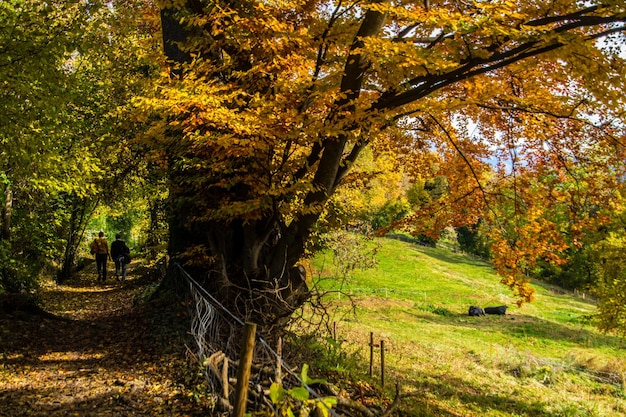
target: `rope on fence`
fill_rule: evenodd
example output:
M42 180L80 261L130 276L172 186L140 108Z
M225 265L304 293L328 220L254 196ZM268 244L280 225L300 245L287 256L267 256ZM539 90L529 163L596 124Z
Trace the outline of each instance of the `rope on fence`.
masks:
M187 283L188 292L185 296L189 302L189 309L191 317L191 332L196 343L195 355L200 364L204 365L206 379L213 392L218 392L218 385L230 384L228 379L235 377L234 371L229 369L226 378L223 370L218 369L219 361L226 364L237 362L239 353L237 336L246 324L216 299L192 277L184 269L179 263L173 263L174 268L170 272L176 274L174 280ZM263 338L257 335L256 339L258 348L254 351L253 366L259 370L249 384L249 392L257 394L251 399L256 402L262 401L260 390L263 382L269 382L271 376L281 375L281 381L284 387L295 386L302 386L316 399L321 400L320 395L314 390L303 382L299 376L293 372L293 368L284 362L283 358L275 352ZM332 416L337 417L333 409L327 409ZM274 372L266 372L269 368ZM221 392L228 392L227 388Z
M216 327L214 323L217 317L214 307L207 300L202 297L200 293L190 288L190 293L193 300L190 306L193 310L191 316L191 333L196 342L196 356L202 361L207 354L205 339L214 340L216 335L212 332ZM189 283L191 287L193 284Z

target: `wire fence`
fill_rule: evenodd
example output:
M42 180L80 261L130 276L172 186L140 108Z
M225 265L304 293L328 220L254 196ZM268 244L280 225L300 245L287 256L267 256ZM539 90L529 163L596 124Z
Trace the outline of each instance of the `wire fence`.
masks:
M237 368L245 323L225 307L205 289L178 264L174 263L169 271L179 288L185 288L185 293L180 295L187 301L191 318L191 331L195 344L193 353L203 369L206 380L212 392L218 397L223 409L231 411L234 402ZM269 405L266 393L273 382L278 382L286 389L293 387L304 387L312 397L321 400L322 398L317 392L303 382L301 378L294 372L294 368L285 363L281 355L275 350L261 337L257 335L251 368L252 372L248 387L248 408L258 410ZM338 417L334 410L328 409L330 415Z

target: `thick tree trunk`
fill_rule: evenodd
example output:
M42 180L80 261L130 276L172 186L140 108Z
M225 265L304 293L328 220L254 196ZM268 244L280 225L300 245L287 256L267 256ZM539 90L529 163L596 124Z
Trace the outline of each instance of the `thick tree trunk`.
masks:
M245 224L241 221L200 223L190 220L200 209L188 194L173 186L170 192L169 242L168 251L173 261L181 264L184 269L227 308L245 321L251 321L260 325L263 333L284 325L293 311L305 302L309 294L304 269L295 266L295 261L299 260L301 256L294 256L292 248L292 258L288 259L287 254L274 249L284 246L284 240L294 238L279 232L281 224L271 218ZM174 276L169 273L169 284ZM278 264L281 268L271 268Z
M161 9L161 16L163 39L163 45L166 56L171 60L178 63L188 62L190 58L189 54L184 52L178 46L178 42L183 42L186 38L186 34L182 26L176 17L177 11L170 9Z
M162 215L163 209L162 204L162 200L154 200L149 205L150 223L148 229L148 235L146 238L146 244L149 248L158 246L162 243L161 239L162 233Z

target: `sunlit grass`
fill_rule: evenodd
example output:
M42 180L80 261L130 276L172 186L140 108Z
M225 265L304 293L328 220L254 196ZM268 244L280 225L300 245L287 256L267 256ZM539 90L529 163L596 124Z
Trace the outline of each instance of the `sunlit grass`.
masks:
M377 267L366 270L353 270L349 277L333 277L333 261L327 253L313 260L321 277L320 286L327 290L341 290L343 294L331 293L327 299L336 315L338 334L345 348L358 349L364 359L369 356L369 336L385 343L386 387L392 394L395 383L402 384L403 390L421 392L417 399L407 400L406 412L418 416L622 416L626 411L626 397L623 384L626 373L626 340L599 333L590 320L596 309L590 300L535 282L536 301L517 308L514 299L488 263L442 249L428 248L388 239L381 239L370 244L380 244ZM507 304L510 308L504 316L469 317L466 312L471 304L484 307ZM354 372L365 372L365 365ZM356 314L348 313L353 306Z

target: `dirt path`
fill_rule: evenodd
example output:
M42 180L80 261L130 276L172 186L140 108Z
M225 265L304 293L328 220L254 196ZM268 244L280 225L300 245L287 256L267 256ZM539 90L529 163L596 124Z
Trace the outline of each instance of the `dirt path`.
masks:
M130 269L127 282L115 282L110 276L105 284L97 283L92 265L66 285L47 284L41 291L42 306L49 312L70 320L57 320L19 312L9 315L0 312L0 416L181 416L208 415L204 381L189 362L184 340L186 332L187 319L180 303L174 301L140 302L151 283L140 276L140 267Z

